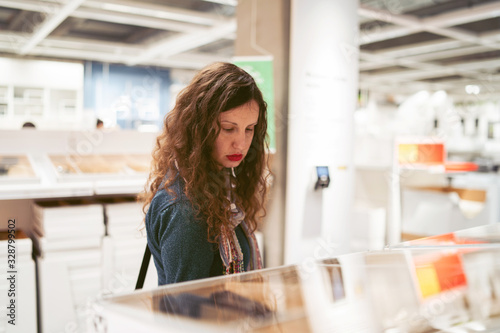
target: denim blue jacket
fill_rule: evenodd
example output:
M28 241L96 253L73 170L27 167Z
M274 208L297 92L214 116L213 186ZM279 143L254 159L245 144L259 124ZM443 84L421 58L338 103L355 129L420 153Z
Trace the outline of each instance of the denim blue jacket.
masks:
M163 189L158 191L154 197L147 212L145 220L148 244L158 273L158 285L161 285L222 275L224 270L217 244L208 242L208 232L206 222L195 219L195 214L191 203L184 193L184 182L179 175L171 186L176 194L175 198ZM250 256L250 249L248 241L242 229L239 225L235 230L243 253L245 267L247 267Z

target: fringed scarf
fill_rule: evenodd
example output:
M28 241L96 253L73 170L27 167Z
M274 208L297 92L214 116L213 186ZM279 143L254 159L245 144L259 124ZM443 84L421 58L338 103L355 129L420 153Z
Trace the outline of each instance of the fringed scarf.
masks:
M230 274L239 273L251 270L263 268L258 244L255 236L244 220L246 214L234 203L233 190L235 185L231 180L231 175L227 172L225 175L229 202L230 202L231 217L230 221L232 226L228 227L222 226L219 242L219 249L221 258L225 269L224 274ZM240 224L248 240L251 253L251 257L249 261L249 267L244 267L244 261L243 254L234 229Z

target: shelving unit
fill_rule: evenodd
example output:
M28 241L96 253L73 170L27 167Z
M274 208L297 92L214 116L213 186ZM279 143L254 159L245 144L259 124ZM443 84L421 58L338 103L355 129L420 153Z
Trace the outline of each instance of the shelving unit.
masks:
M401 137L395 140L395 144L392 174L390 178L390 207L388 223L388 244L392 245L400 242L403 234L422 237L434 235L487 224L493 224L499 222L499 213L498 206L500 186L497 174L492 173L470 172L477 170L477 166L472 163L460 162L451 162L447 160L447 146L444 141L431 137ZM435 220L430 221L431 217L440 216Z
M20 129L25 122L29 121L34 123L38 129L46 130L60 128L63 123L66 129L70 123L73 128L82 128L81 121L83 113L83 64L35 60L7 59L0 59L0 111L0 130L15 129Z
M32 87L12 85L0 86L0 119L7 116L11 120L18 120L22 121L53 117L62 118L66 120L71 119L75 119L81 116L82 109L79 95L82 93L78 91L70 89L66 90L43 87Z
M45 89L41 88L27 87L14 87L13 111L13 115L19 117L39 117L44 115L46 100L46 93Z
M59 117L65 118L69 118L78 116L80 109L78 102L78 92L73 90L51 89L49 92L50 97L49 104L50 110Z
M0 84L0 117L2 117L7 116L8 112L8 105L9 105L8 101L9 91L9 87L7 86L1 86Z

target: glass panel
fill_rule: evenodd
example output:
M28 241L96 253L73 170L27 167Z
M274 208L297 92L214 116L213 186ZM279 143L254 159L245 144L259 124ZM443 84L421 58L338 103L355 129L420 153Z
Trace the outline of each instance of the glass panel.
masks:
M72 90L51 90L50 95L50 108L51 112L56 113L60 115L64 115L68 116L76 114L77 104L77 92Z
M426 249L413 249L377 251L344 255L331 259L304 262L300 265L283 267L164 286L154 290L113 297L103 301L101 305L106 309L108 332L119 332L120 325L126 325L136 322L147 331L173 330L171 331L236 332L405 332L413 333L436 332L455 332L498 331L500 323L500 248L450 248L444 250Z
M14 156L0 155L0 178L20 178L35 177L35 173L28 158L25 156Z
M422 238L406 242L404 242L393 247L394 249L399 248L437 248L450 247L454 248L481 247L495 247L500 246L500 224L497 223L491 224L468 229L461 230L446 234Z
M34 88L14 87L14 115L19 116L39 116L43 115L44 107L44 90L40 88Z
M8 87L4 86L0 86L0 103L5 103L7 102L8 94Z
M31 88L19 87L15 87L14 90L14 98L16 102L22 102L41 103L43 100L44 94L44 90L41 88Z
M151 157L147 155L51 155L50 158L58 174L62 175L67 174L128 174L147 173L149 170Z

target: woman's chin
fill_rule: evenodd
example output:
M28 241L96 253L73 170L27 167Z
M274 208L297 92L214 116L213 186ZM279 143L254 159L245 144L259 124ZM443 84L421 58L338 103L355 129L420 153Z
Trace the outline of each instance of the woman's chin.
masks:
M228 161L223 164L224 167L227 168L234 168L240 165L241 164L241 160L239 161Z

